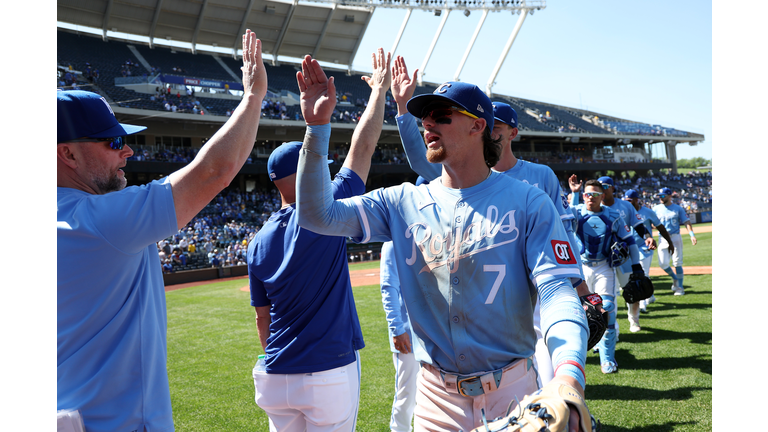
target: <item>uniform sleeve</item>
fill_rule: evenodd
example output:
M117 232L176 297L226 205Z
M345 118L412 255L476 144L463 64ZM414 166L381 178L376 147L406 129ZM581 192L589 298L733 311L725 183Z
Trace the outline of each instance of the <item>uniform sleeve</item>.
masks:
M677 209L679 217L680 222L680 226L684 226L685 222L689 222L690 220L687 214L683 208L679 206L678 205L678 209Z
M409 113L405 114L396 118L401 141L411 169L426 180L431 182L442 174L442 164L431 164L426 157L426 151L424 141L416 123L415 117Z
M632 264L640 264L640 253L631 230L623 221L623 218L619 217L615 222L612 230L616 235L617 237L626 242L629 249L630 259Z
M109 243L117 249L129 253L137 253L145 249L149 245L172 235L178 231L176 216L170 181L167 177L165 179L140 186L126 188L121 191L90 197L83 208L83 216L93 219L94 225Z
M662 225L662 224L656 213L652 210L646 213L647 217L651 222L654 227L657 227Z
M271 303L267 296L265 287L262 281L256 277L256 271L250 271L249 267L249 287L251 302L251 306L257 307L271 305ZM247 257L246 261L250 267L253 262L253 258L255 251L258 246L258 237L253 239L249 245L246 253Z
M383 306L388 324L390 338L404 333L407 329L401 313L400 286L398 271L394 259L394 250L391 242L384 242L381 251L380 274L381 290Z
M362 204L359 197L334 201L333 193L327 161L328 144L331 129L329 124L318 126L308 126L303 145L299 158L297 176L296 196L297 222L302 227L319 234L326 235L352 237L356 239L370 238L370 225L366 216L367 212L361 208ZM383 203L369 200L373 208L382 219L386 218L386 210ZM371 240L364 241L358 240L361 244ZM369 230L364 234L364 228ZM361 215L358 220L358 211Z

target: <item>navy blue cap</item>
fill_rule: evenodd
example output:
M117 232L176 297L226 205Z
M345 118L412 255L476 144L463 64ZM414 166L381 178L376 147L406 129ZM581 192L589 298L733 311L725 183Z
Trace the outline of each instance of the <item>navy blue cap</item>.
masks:
M661 194L672 195L673 192L672 191L670 188L665 187L658 190L660 191L657 193Z
M267 168L269 176L272 181L281 179L297 172L298 163L300 152L303 142L299 141L293 141L284 143L273 151L268 158ZM334 161L329 159L328 164Z
M636 190L632 189L630 189L624 194L625 198L630 198L630 199L634 198L638 198L639 200L640 196L639 194Z
M96 93L79 90L70 90L66 91L57 91L57 143L84 138L109 138L133 134L143 131L147 127L119 123L116 118L112 109L105 98Z
M475 85L467 83L453 81L441 84L432 94L424 94L416 96L410 99L406 106L409 112L417 118L422 118L423 110L432 103L437 102L441 102L454 104L479 118L485 119L488 128L493 129L494 122L493 111L493 107L491 101L486 94Z
M514 128L518 128L517 115L515 110L508 104L501 102L493 102L494 119L502 122Z
M603 185L607 184L611 186L614 186L614 183L611 177L605 176L598 178L598 182L599 182Z

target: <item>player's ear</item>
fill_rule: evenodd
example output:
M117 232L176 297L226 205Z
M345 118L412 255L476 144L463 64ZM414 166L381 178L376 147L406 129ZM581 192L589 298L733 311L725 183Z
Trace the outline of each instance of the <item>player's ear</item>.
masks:
M57 157L59 161L67 166L72 169L76 169L78 164L79 157L78 156L71 145L65 143L61 144L57 144Z
M518 134L519 131L518 128L512 128L512 131L510 136L510 140L514 140Z
M484 132L487 125L485 119L481 118L476 118L472 123L470 131L470 135L474 135L478 133L482 134Z

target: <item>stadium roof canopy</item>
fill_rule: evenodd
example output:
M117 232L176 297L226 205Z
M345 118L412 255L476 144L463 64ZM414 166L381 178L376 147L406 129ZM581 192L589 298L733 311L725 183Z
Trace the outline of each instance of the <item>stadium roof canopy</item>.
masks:
M350 65L375 9L360 2L351 1L365 6L357 6L340 3L252 0L57 0L57 20L66 23L102 29L105 40L109 31L148 37L150 45L160 39L191 43L193 53L199 44L231 49L234 55L241 46L241 36L247 28L251 28L262 41L265 54L271 54L276 61L277 55L300 58L308 54L321 61Z

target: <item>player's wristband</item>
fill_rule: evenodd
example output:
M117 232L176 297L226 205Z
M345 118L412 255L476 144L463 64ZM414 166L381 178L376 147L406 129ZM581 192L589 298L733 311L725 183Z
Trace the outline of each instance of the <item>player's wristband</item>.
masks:
M646 232L644 238L645 239L653 238L652 237L652 235Z
M689 233L689 235L691 238L695 238L695 234L691 231L687 232Z
M558 364L559 365L555 369L554 374L556 377L558 371L562 366L567 365L575 366L581 373L581 377L575 377L584 387L585 383L586 377L585 371L583 367L579 362L572 360L566 360ZM575 372L572 368L567 367L564 371ZM573 376L572 372L567 375ZM582 384L582 380L584 381Z

